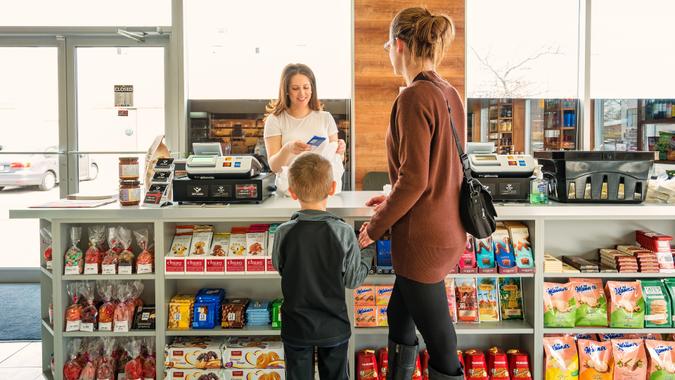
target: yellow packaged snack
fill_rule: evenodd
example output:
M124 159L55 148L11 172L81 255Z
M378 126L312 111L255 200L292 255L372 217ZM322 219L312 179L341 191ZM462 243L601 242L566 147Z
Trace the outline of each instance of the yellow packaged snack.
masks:
M195 299L194 295L177 295L171 298L169 305L168 326L169 329L189 329L191 326L192 315Z
M545 366L545 380L579 380L579 364L576 345L573 337L568 336L562 337L547 337L543 338L546 357Z

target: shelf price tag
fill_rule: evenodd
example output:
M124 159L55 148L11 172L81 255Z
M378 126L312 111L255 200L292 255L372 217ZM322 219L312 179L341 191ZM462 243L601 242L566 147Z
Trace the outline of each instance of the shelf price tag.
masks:
M66 332L69 332L80 331L80 329L81 321L79 320L75 321L67 321L66 328Z
M124 333L129 332L129 322L127 321L115 321L114 324L114 332L117 333Z

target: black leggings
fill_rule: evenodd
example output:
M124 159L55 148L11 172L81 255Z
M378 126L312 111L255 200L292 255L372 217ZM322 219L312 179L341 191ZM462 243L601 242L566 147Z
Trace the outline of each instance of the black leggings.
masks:
M423 338L429 354L429 365L437 371L451 376L461 374L461 367L457 354L457 343L455 331L450 317L444 281L433 284L420 283L397 275L388 307L389 339L399 344L408 345L417 345L416 326Z

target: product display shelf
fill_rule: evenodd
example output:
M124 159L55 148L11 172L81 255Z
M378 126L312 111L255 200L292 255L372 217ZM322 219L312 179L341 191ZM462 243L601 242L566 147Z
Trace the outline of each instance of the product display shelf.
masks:
M253 274L241 273L243 274L230 274L227 273L223 274L166 274L164 279L171 280L191 280L214 279L249 280L281 279L280 275L277 273Z
M466 323L460 323L454 324L455 331L457 335L472 335L513 334L517 335L524 334L534 334L534 327L526 321L500 321L498 322ZM356 335L385 335L389 332L387 327L372 327L374 328L364 327L360 328L358 327L353 329Z
M43 267L40 267L41 273L50 279L50 280L54 278L53 277L52 271L49 270Z
M85 338L108 337L149 337L157 335L155 330L137 330L133 329L128 332L117 332L105 331L83 332L63 332L63 336L69 338Z
M40 219L40 225L50 227L53 235L53 278L41 275L42 297L42 318L48 320L49 303L54 303L54 325L53 336L44 325L42 337L43 371L50 372L49 359L51 353L55 352L55 379L61 379L67 344L73 337L63 331L64 311L68 304L63 273L63 254L69 245L68 228L75 224L82 226L95 223L145 225L154 227L155 259L155 273L143 281L145 288L143 297L148 305L152 299L157 307L156 331L145 332L154 337L160 358L165 342L182 332L167 331L168 300L179 291L195 291L202 287L218 286L228 290L228 296L264 297L270 299L281 295L279 276L268 278L250 277L246 275L228 276L185 276L165 275L163 253L167 252L177 224L212 223L221 231L227 226L287 220L297 208L296 203L288 199L273 198L260 205L234 205L223 207L173 207L158 209L136 208L122 208L117 205L110 205L97 209L51 209L47 210L27 209L10 211L10 217ZM647 229L675 235L675 206L653 205L568 205L553 203L547 206L515 205L496 205L501 220L523 221L528 225L535 258L536 274L522 275L525 316L521 326L484 323L472 326L460 325L458 339L458 349L478 348L485 349L495 345L505 348L522 348L530 354L534 379L543 378L543 351L542 340L545 333L554 333L563 329L543 329L543 282L550 278L543 270L544 252L549 252L555 256L574 255L592 258L598 248L633 242L635 229ZM345 192L329 200L328 209L351 224L366 220L372 211L363 205L375 192ZM355 364L356 350L367 347L379 348L386 346L386 328L376 328L371 331L355 328L350 344L350 361ZM367 281L392 283L394 275L371 275ZM278 335L278 329L247 332L245 328L240 335ZM586 332L616 331L608 328L579 328L571 331ZM353 319L352 291L348 290L348 312ZM668 332L668 329L636 329L636 332ZM158 359L157 374L164 373L163 361ZM354 369L352 364L350 371L353 379Z
M449 278L502 278L507 277L530 278L534 278L535 273L515 273L511 274L499 273L454 273L447 276ZM394 274L369 274L366 281L376 281L379 283L386 283L387 281L393 283L395 276Z
M193 330L175 330L167 329L166 334L168 336L275 336L280 335L280 329L274 329L270 326L248 326L242 329L226 329L222 328Z
M623 279L627 280L634 279L652 279L675 278L675 273L613 273L544 273L545 278L557 279L562 278L562 279L571 278L591 278L614 279Z
M122 274L109 275L95 274L87 275L81 274L83 275L63 275L62 278L63 281L87 281L118 280L122 281L145 280L155 280L155 274L142 274L120 275Z
M52 337L54 336L54 332L53 328L49 323L48 319L42 319L42 327L47 330Z
M598 327L576 327L574 328L544 328L544 334L592 334L596 333L599 334L620 333L627 334L631 333L640 334L648 334L652 333L669 334L675 333L675 328L620 328Z

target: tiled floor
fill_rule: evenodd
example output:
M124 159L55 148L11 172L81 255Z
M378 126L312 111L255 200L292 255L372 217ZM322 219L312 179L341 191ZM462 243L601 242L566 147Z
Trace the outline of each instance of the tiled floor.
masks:
M43 379L41 365L42 358L41 351L41 342L0 342L0 379L23 380L30 380Z

